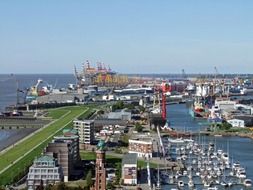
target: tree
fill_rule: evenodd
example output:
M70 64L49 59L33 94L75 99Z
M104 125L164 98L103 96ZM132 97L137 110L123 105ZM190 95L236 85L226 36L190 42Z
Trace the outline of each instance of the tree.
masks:
M127 147L129 144L129 136L125 134L123 136L122 135L120 140L121 146Z
M55 189L60 190L66 190L67 188L64 182L60 182L57 186L57 188Z
M115 184L119 184L120 183L121 175L122 165L121 167L121 162L117 162L119 163L116 163L116 170L115 174L116 176L116 180Z
M228 130L233 127L232 126L230 123L224 122L222 124L218 124L219 128L222 130Z
M93 183L92 180L92 172L93 171L89 170L86 177L86 183L88 187L91 187Z
M109 181L106 186L106 189L110 190L114 190L115 188L115 186Z
M143 126L141 124L137 123L136 125L135 123L135 130L138 132L142 132L143 130Z
M145 110L145 107L141 106L139 106L139 110L142 112L146 111Z
M112 111L114 111L118 109L123 109L124 107L124 102L122 101L118 101L113 105L112 106Z
M51 190L53 186L53 185L50 184L46 186L45 190Z
M128 104L124 105L124 107L129 109L130 110L134 109L136 107L134 105L130 103L131 104Z

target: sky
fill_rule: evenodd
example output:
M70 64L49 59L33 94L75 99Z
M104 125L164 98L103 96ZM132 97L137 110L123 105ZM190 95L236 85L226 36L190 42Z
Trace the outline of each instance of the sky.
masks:
M41 1L27 0L1 0L0 5L0 73L73 73L74 64L80 70L83 63L88 59L94 66L98 62L102 62L118 72L123 73L180 73L183 68L186 73L215 73L214 66L218 69L219 73L253 73L253 0L247 0L152 0L108 0L104 1L92 0L88 1L82 0L45 0Z

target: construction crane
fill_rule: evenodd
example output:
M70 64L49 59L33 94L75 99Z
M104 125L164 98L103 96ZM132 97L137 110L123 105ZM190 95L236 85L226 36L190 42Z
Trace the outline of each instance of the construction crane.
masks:
M184 69L182 69L182 77L183 79L187 79L187 77Z
M156 88L154 93L153 100L153 109L152 113L159 114L161 113L161 109L160 98L160 94L159 89Z
M15 81L16 85L16 108L18 105L25 104L26 104L26 97L29 90L29 88L21 89L19 85L19 81L14 74L11 74L11 79L12 77ZM23 100L21 101L20 99L22 98Z
M15 77L16 83L16 106L20 105L20 93L24 93L22 92L24 91L20 90L19 86L19 82Z
M81 83L82 79L81 75L79 75L75 65L74 66L74 74L76 81L76 85L78 86L82 86L82 81Z
M217 79L217 77L219 74L217 67L216 66L214 67L215 73L215 83Z
M38 79L36 84L35 85L31 87L30 92L31 90L31 95L36 96L38 96L38 88L39 84L43 82L43 80L39 79Z

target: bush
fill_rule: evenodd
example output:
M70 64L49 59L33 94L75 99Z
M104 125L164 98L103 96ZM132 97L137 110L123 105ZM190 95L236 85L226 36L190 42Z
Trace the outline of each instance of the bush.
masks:
M233 127L232 126L232 125L226 122L221 123L223 124L218 124L219 129L224 130L228 130Z
M86 177L86 182L88 187L91 187L93 183L92 180L92 174L91 170L89 170Z

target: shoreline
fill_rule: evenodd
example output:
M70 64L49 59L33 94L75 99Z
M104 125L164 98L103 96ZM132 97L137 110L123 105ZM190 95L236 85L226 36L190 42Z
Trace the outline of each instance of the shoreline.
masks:
M249 134L237 132L227 132L223 131L225 132L203 132L202 135L213 136L217 135L221 135L223 138L223 136L230 137L238 137L245 138L249 138L253 140L253 134Z

